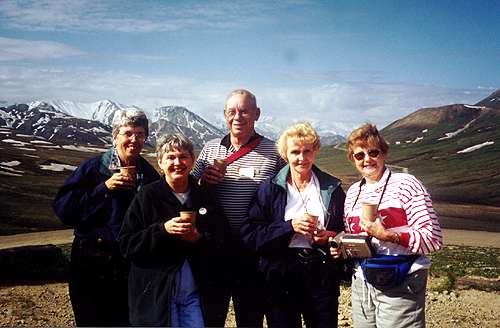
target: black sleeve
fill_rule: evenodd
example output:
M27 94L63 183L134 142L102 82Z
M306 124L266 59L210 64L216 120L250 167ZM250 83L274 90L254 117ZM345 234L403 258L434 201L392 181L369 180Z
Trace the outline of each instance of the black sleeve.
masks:
M332 196L332 199L330 203L329 210L331 216L329 222L327 229L338 233L344 231L344 223L343 218L345 198L346 196L340 185L335 190Z
M163 226L164 220L155 220L156 217L154 200L150 198L146 197L147 191L143 190L137 194L127 211L125 217L118 239L121 254L127 259L142 267L158 267L163 265L167 262L169 257L178 257L186 245L177 236L169 235Z

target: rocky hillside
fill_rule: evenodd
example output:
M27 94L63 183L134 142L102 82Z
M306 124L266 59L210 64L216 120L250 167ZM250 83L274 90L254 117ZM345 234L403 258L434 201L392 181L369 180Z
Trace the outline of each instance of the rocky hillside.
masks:
M482 106L478 104L494 104L495 95L498 91L491 96L479 102L475 106L460 104L421 109L385 127L381 132L391 145L389 159L391 163L410 168L410 171L422 177L431 188L434 194L440 195L441 199L477 203L481 203L498 206L500 202L500 170L497 165L491 164L500 162L500 108Z
M497 90L487 97L476 104L478 106L482 106L492 108L496 108L500 109L500 89L498 90Z
M150 142L154 144L157 137L165 133L180 133L184 135L192 141L196 148L202 148L205 143L210 140L218 137L222 137L225 134L220 130L199 116L190 111L184 107L176 106L165 106L155 110L153 114L153 121L150 125Z
M111 126L96 121L78 118L67 114L56 109L51 105L44 103L38 103L31 106L24 104L13 105L8 107L0 107L0 126L10 127L14 129L19 133L41 137L48 141L66 144L69 143L103 145L111 143Z

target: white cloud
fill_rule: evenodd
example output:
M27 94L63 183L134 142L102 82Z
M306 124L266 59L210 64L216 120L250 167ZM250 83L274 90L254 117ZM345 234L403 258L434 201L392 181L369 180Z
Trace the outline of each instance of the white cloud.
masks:
M274 20L282 8L301 5L301 1L291 1L275 3L269 3L265 1L214 1L197 3L189 2L179 2L175 3L167 2L135 1L67 0L1 0L0 5L0 18L8 28L35 31L108 31L131 32L157 32L172 31L189 28L207 28L224 29L263 23Z
M84 53L77 49L75 49L60 43L48 41L35 41L15 39L0 37L0 61L9 61L32 60L55 59L83 55Z
M67 69L59 67L38 69L32 66L12 65L1 65L0 70L0 100L6 100L9 104L39 100L69 100L79 102L93 102L104 99L110 99L126 105L136 105L148 111L160 106L171 105L179 105L184 106L212 122L222 118L223 103L227 94L233 89L242 86L232 81L205 81L195 78L161 75L140 75L119 71L97 71L75 67ZM365 121L370 121L382 127L413 112L419 108L459 103L474 104L489 94L492 90L478 89L455 89L426 85L338 82L314 86L279 87L259 84L248 84L243 86L254 92L264 115L273 117L273 123L283 126L300 119L310 121L323 130L331 129L344 134Z

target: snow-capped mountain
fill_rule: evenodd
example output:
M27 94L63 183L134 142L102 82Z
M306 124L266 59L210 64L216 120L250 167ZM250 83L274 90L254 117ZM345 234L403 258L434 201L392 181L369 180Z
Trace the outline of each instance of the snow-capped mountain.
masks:
M130 109L139 110L139 107L125 107L110 101L104 101L93 103L92 119L74 117L66 112L78 113L88 115L90 106L86 109L81 104L68 102L59 102L57 108L48 103L37 101L29 105L21 104L5 107L0 107L0 126L12 127L22 133L31 134L42 137L48 140L64 143L70 143L103 145L111 143L111 123L114 113L120 109ZM147 142L154 145L158 136L167 133L182 133L192 141L196 148L200 148L208 141L214 138L221 137L224 133L200 117L183 107L175 106L167 106L156 109L150 117L150 136Z
M114 113L118 110L127 110L132 109L137 110L141 110L140 107L124 105L107 99L90 103L85 103L62 100L35 101L29 104L29 108L37 107L39 104L44 103L52 106L54 109L72 116L87 119L95 120L105 124L111 125L112 120Z
M49 111L89 121L96 121L107 125L111 125L114 114L117 110L141 110L147 113L150 123L150 134L149 143L154 144L159 134L176 132L184 134L192 140L196 147L200 147L211 139L222 136L227 133L227 128L223 117L217 118L215 124L210 123L196 114L183 107L177 106L162 106L150 112L136 106L124 105L107 99L91 103L85 103L62 100L36 101L29 104L28 111L40 107ZM282 131L288 124L269 115L262 115L256 124L256 132L273 140L277 139ZM322 145L329 145L345 141L343 137L323 122L311 122L322 136ZM0 125L9 125L6 120L0 114ZM14 121L10 117L9 122ZM77 142L79 140L71 140Z
M199 116L193 113L184 107L176 106L165 106L156 109L153 113L153 121L150 125L150 136L149 140L153 143L155 142L157 137L165 133L182 133L191 140L196 147L201 148L207 141L224 135L223 131L214 126Z
M114 115L117 110L143 110L136 106L127 106L119 104L109 100L105 100L94 103L94 107L91 119L101 122L105 124L111 125Z
M13 128L22 133L29 134L42 137L47 140L64 143L72 143L102 145L111 143L111 127L105 124L96 121L79 118L74 117L63 112L46 103L40 102L33 103L29 106L25 104L20 104L7 107L0 107L0 124Z

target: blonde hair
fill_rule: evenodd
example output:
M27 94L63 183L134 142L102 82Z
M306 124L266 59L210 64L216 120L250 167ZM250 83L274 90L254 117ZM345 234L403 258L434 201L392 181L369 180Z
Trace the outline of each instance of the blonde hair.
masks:
M381 135L375 125L371 123L365 123L360 127L356 129L351 132L347 139L347 156L350 161L354 163L354 147L362 147L366 148L371 147L375 147L381 150L381 152L385 155L387 154L389 149L389 145Z
M288 139L295 139L297 143L302 144L312 144L315 151L319 149L321 145L319 135L309 122L298 122L286 128L281 134L277 142L278 151L281 157L287 162L287 151Z

